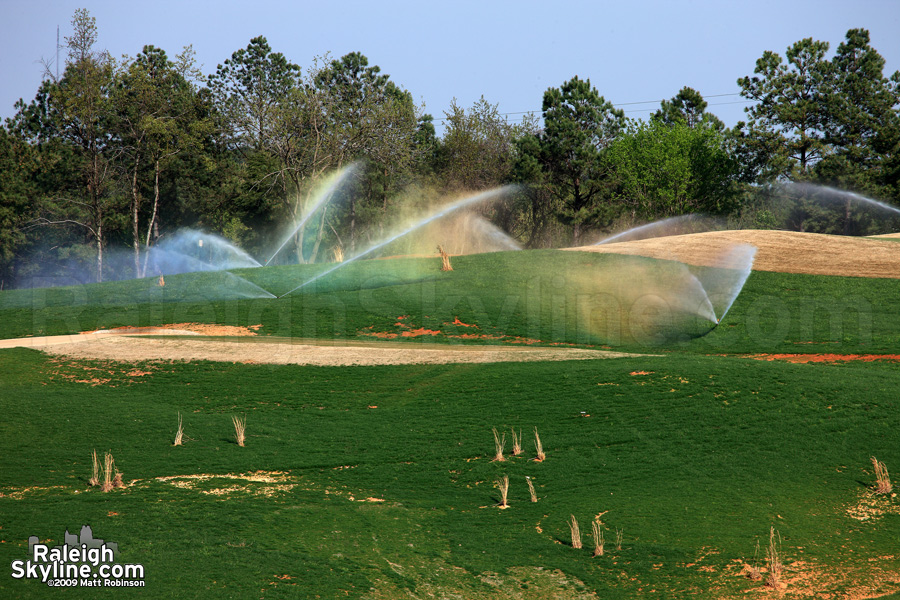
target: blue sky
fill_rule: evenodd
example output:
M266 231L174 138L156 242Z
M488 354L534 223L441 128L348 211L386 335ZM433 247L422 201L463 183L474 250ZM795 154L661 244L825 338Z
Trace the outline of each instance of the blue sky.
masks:
M305 69L315 56L330 53L334 58L359 50L425 106L425 111L441 119L454 97L460 106L469 107L482 96L516 121L526 111L540 112L543 92L575 76L589 79L604 97L625 109L630 117L643 118L687 84L708 98L710 109L730 126L742 118L745 103L737 94L737 78L752 74L756 60L768 49L783 55L787 46L807 36L830 42L832 53L850 28L866 28L871 32L872 44L886 59L886 74L900 70L900 0L753 0L670 0L502 2L461 0L450 3L391 1L220 1L163 0L136 2L125 0L0 0L0 119L12 116L17 98L32 99L43 75L42 59L54 60L57 25L62 38L71 33L71 18L77 8L87 8L96 19L99 32L98 47L116 56L137 54L146 43L161 47L172 57L191 43L206 75L257 35L265 35L273 49Z

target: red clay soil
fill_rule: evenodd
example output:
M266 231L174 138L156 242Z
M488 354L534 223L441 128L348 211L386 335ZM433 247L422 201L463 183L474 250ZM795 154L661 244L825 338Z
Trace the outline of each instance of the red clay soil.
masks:
M176 324L165 324L148 327L137 327L127 326L109 329L81 332L83 334L91 334L100 331L116 334L129 335L165 333L169 331L188 332L209 336L257 336L257 331L262 325L254 325L249 327L196 323L178 323Z
M865 362L882 361L900 361L900 355L894 354L885 355L833 354L753 354L745 357L760 360L770 361L781 360L797 364L806 363L834 363L856 361Z

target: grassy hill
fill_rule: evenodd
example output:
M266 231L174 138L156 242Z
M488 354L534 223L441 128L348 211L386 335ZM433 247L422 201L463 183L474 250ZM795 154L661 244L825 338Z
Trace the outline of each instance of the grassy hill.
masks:
M308 265L169 276L163 288L153 279L0 293L0 338L58 334L120 326L200 321L247 326L261 324L261 335L352 339L399 332L397 318L404 315L407 328L442 332L426 339L460 344L459 335L473 333L473 329L454 322L478 326L481 338L468 336L466 344L516 337L543 342L608 345L633 349L659 348L691 352L900 352L900 301L896 280L754 272L719 326L694 314L704 298L687 280L694 272L705 278L714 270L692 268L690 273L679 263L627 256L555 251L528 251L454 257L455 271L438 272L436 259L369 260L352 263L283 298L272 299L313 278L330 266Z
M317 282L314 289L283 298L232 298L222 273L167 277L163 289L150 280L0 294L0 337L70 332L105 327L198 321L261 326L261 334L371 339L367 334L429 329L441 334L409 339L459 343L536 340L654 351L658 356L570 362L337 368L196 362L127 364L60 359L26 349L0 350L0 467L0 564L26 558L30 535L52 544L89 523L97 536L120 543L121 562L145 566L147 597L260 598L614 598L657 597L743 598L764 585L741 574L744 567L760 565L774 527L789 597L876 597L900 591L900 500L872 493L872 455L896 471L900 464L898 370L894 363L800 364L758 361L733 354L769 352L899 352L898 297L895 281L755 273L721 324L704 336L702 319L650 311L632 312L639 282L674 276L666 264L644 259L547 251L453 258L454 271L440 274L431 258L359 262ZM247 280L279 296L324 267L306 266L238 271ZM112 453L127 486L105 493L89 485L92 451ZM0 577L4 597L46 597L46 584ZM604 556L592 557L591 522L597 518L605 538ZM231 416L247 416L247 446L235 444ZM585 548L573 549L568 523L573 514L581 527ZM506 437L506 461L495 461L493 429ZM500 509L496 480L509 477L508 509ZM172 446L179 413L184 420L185 444ZM510 455L513 429L523 437L523 455ZM535 462L534 427L539 433L547 460ZM85 590L67 588L52 594L83 598ZM531 503L526 477L532 480L538 500ZM629 308L610 318L614 302ZM491 338L453 338L474 332Z

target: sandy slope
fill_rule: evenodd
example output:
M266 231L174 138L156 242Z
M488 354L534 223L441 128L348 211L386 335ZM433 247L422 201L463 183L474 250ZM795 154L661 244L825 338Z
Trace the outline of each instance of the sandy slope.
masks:
M753 270L797 273L884 278L900 278L900 243L874 238L852 237L781 231L739 230L707 232L575 248L569 250L617 253L678 260L685 263L706 266L716 265L716 260L729 247L737 243L746 243L758 247Z
M638 355L598 350L560 347L484 346L455 346L436 344L373 342L338 343L329 341L296 343L289 340L266 341L266 337L223 342L221 338L163 339L154 336L167 333L144 328L146 334L154 334L152 338L130 332L117 333L107 332L88 334L0 340L0 348L27 347L73 358L134 362L147 360L170 361L208 360L229 362L331 366L466 363L584 360ZM187 331L168 331L169 335L197 333Z

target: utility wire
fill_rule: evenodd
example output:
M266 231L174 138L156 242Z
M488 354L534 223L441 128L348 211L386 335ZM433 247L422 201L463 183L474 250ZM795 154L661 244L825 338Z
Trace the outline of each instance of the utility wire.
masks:
M665 99L660 100L653 100L622 103L614 103L613 106L618 107L633 106L645 104L655 104L663 102ZM538 114L543 111L531 110L533 111L523 111L499 113L498 114L505 117L532 114ZM704 100L708 98L718 98L740 96L740 93L730 93L726 94L719 94L703 96ZM717 106L733 104L744 104L752 102L752 100L743 100L745 101L728 102L724 102L708 104L708 106ZM650 108L648 109L632 109L623 111L627 113L642 112L648 112L655 109ZM439 119L435 118L432 122L437 123L443 123L449 119L445 117Z

